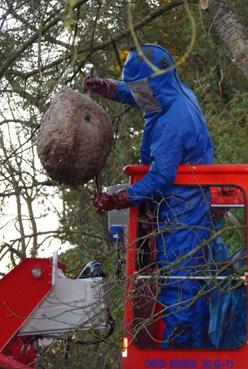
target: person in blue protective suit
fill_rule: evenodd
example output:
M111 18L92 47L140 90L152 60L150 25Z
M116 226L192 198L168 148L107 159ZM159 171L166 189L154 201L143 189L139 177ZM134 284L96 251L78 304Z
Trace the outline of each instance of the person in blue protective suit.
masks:
M141 48L143 54L149 63L140 54L136 48L131 49L124 65L122 75L122 81L90 77L83 82L85 91L90 90L110 99L139 108L143 113L145 122L141 146L141 163L150 165L148 172L142 179L126 189L112 194L102 193L95 194L93 203L99 213L115 209L121 209L145 203L156 203L156 207L158 234L156 239L157 253L157 260L161 269L161 274L166 276L161 285L159 300L164 306L164 317L166 324L163 340L162 347L167 348L203 348L207 346L208 314L208 306L204 291L204 282L199 278L190 278L199 276L206 263L206 241L210 235L211 221L209 213L209 192L199 187L173 186L178 165L183 164L208 164L213 162L213 146L208 133L207 127L196 97L190 88L180 81L178 74L174 66L174 62L169 52L159 45L145 44ZM162 72L156 75L151 67L150 62Z

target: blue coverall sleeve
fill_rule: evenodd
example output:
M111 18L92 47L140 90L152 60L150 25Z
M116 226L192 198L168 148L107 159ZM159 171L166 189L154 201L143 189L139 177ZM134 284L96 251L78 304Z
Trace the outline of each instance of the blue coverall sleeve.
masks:
M178 165L180 164L182 159L184 146L183 141L182 132L173 121L169 122L156 122L159 123L153 134L151 145L151 165L147 174L139 181L128 188L128 194L130 202L137 205L144 202L153 197L163 195L168 188L174 182Z
M118 86L115 93L114 100L120 103L130 105L134 107L138 107L131 93L129 88L126 85L124 81L118 81Z

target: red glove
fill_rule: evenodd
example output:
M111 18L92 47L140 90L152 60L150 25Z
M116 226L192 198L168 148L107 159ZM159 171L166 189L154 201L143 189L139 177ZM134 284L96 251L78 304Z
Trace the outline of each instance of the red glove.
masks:
M87 77L83 82L83 89L84 93L91 91L99 94L106 98L110 99L114 99L116 90L118 86L118 81L111 79L103 79L95 77Z
M97 210L98 213L104 213L111 210L115 209L119 210L127 208L133 206L133 204L129 202L128 195L128 191L129 190L126 189L119 191L112 194L102 193L97 193L93 196L92 201L94 206Z

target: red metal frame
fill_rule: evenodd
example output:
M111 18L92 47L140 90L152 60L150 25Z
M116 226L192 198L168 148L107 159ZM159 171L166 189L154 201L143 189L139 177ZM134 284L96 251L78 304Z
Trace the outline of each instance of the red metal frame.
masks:
M1 353L0 354L0 362L1 368L6 369L10 368L17 369L33 369L33 367L31 367L28 363L28 366L27 366L19 361L17 361L8 356Z
M122 359L122 369L153 369L160 368L165 369L175 368L179 369L184 368L207 369L248 369L248 344L244 345L241 349L235 350L162 350L140 349L133 343L131 334L133 315L133 307L132 303L131 292L135 287L132 281L136 270L136 242L138 209L135 207L129 209L128 228L128 244L126 252L126 274L127 278L125 308L124 309L124 326L126 334L124 343L128 342L128 346ZM247 201L248 195L248 165L185 165L179 167L174 185L206 185L217 186L213 191L213 202L219 203L222 197L222 204L241 204L245 206L246 222L246 246L248 246L248 205ZM141 179L147 172L148 166L135 165L126 167L125 172L130 178L130 185ZM221 195L217 188L222 186L235 186L237 190L224 191Z
M0 367L9 368L27 368L32 369L36 354L36 346L32 341L32 337L22 337L18 338L18 332L24 324L27 319L37 307L46 297L50 292L52 288L52 260L48 259L30 258L23 261L9 273L0 280Z

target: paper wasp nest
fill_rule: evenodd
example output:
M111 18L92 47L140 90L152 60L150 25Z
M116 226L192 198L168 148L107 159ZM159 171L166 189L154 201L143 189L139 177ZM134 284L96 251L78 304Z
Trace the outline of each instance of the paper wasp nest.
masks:
M37 147L38 155L44 168L52 179L70 186L75 187L83 184L96 176L104 166L111 150L113 139L112 124L107 114L90 96L76 92L68 87L63 87L55 96L48 109L42 119L37 138Z

